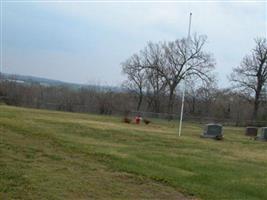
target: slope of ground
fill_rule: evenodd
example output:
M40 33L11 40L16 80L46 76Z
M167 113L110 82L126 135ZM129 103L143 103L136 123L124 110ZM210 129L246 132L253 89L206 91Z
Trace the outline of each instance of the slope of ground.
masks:
M202 128L200 125L186 124L182 137L177 137L177 127L176 123L160 122L147 125L123 124L119 118L90 115L48 111L0 106L0 199L18 198L23 199L108 199L113 198L118 199L147 199L151 198L166 199L185 199L189 198L212 199L267 199L267 143L250 140L243 135L243 130L238 128L225 128L225 141L219 141L210 140L198 138Z

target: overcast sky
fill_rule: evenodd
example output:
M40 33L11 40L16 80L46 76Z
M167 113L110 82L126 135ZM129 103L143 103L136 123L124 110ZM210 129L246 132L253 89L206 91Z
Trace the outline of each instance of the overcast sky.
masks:
M71 82L100 84L119 85L124 78L121 72L121 63L130 56L144 47L148 41L166 41L187 36L189 12L193 12L192 25L192 33L204 34L208 36L208 41L205 50L213 54L217 62L216 69L220 87L225 87L229 85L226 76L231 72L232 68L237 66L243 57L250 52L254 45L253 38L266 36L267 28L267 2L218 2L214 3L208 2L200 2L182 3L174 2L164 3L148 2L144 3L132 2L125 3L115 2L102 2L96 3L82 2L78 3L64 2L15 2L5 1L3 5L3 72L37 76Z

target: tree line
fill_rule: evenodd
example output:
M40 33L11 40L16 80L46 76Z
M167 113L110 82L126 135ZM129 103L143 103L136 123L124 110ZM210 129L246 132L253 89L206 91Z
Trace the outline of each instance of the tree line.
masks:
M214 69L216 64L213 55L204 49L207 40L207 36L196 35L192 38L186 39L178 39L174 41L153 43L149 41L144 49L132 56L122 63L123 72L127 77L124 86L131 92L136 93L138 100L136 109L140 110L145 94L149 100L149 104L154 112L159 112L161 107L160 97L168 95L167 108L166 112L170 113L174 112L174 100L176 95L181 95L179 88L181 82L185 81L188 86L188 98L195 96L191 102L192 110L196 109L195 101L202 101L204 97L198 94L200 91L209 93L216 88L216 91L219 91L214 73ZM247 100L249 105L248 110L252 106L252 112L250 119L255 120L259 119L259 106L265 104L267 75L267 45L266 38L257 38L255 41L255 47L250 54L244 57L239 66L233 68L233 71L228 79L232 82L233 87L229 88L232 94L237 94Z
M4 80L0 80L0 94L1 100L7 104L12 105L75 112L128 115L132 111L159 113L178 114L180 110L182 95L183 83L186 82L185 115L185 119L196 118L200 119L206 117L222 120L231 120L237 125L244 125L244 122L251 121L267 121L267 100L266 93L267 69L267 43L265 38L259 38L255 40L255 48L240 61L240 65L233 68L233 72L229 76L229 80L233 83L231 87L222 89L218 87L214 71L216 64L214 56L205 50L205 45L208 37L195 35L189 39L182 38L174 41L153 43L149 41L144 48L131 56L122 63L122 72L126 75L127 79L123 82L121 90L103 89L100 87L93 87L87 86L77 89L64 86L44 86L37 83L25 84Z

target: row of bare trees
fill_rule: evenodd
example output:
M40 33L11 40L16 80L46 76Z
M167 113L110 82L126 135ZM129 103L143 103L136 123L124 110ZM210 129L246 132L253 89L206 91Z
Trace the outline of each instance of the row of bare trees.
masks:
M138 102L138 95L124 91L101 90L89 87L77 89L61 86L43 86L36 84L23 84L10 81L0 81L0 95L5 103L11 105L29 107L34 108L56 110L72 112L79 112L105 114L112 114L123 115L136 110L136 105ZM185 103L185 119L198 121L207 118L221 122L227 121L231 121L233 125L243 125L247 123L253 110L253 103L246 100L250 97L243 94L235 92L229 89L219 89L214 85L195 85L192 82L187 89ZM168 94L157 95L156 102L160 102L157 106L160 112L154 112L155 105L151 105L151 99L154 94L144 93L143 100L140 110L140 114L148 113L147 117L153 117L168 118L172 115L163 114L168 108ZM174 97L174 105L173 116L177 117L180 110L181 102L181 93L178 88ZM258 114L259 120L267 120L267 104L262 103Z
M82 112L91 113L108 114L112 114L118 111L122 111L126 109L126 105L122 103L122 101L129 102L129 98L128 94L123 93L119 93L108 90L100 90L94 87L86 87L78 89L74 89L66 86L43 86L37 83L27 84L18 83L14 81L2 80L0 82L0 97L2 97L0 100L9 105L29 107L34 108L56 110L72 112Z
M128 79L125 85L129 90L137 93L139 97L137 105L137 110L139 110L143 100L144 92L148 93L151 98L151 105L155 106L155 112L159 111L159 103L160 105L159 97L168 94L168 107L167 112L169 113L173 112L173 108L175 93L178 86L185 77L186 75L190 79L198 80L199 79L206 83L212 81L212 70L215 66L215 62L211 54L204 51L203 48L206 42L206 36L199 36L195 35L192 39L184 39L167 42L163 42L155 43L149 42L145 48L138 53L133 55L122 64L123 69L123 73L127 75Z
M145 48L132 56L122 63L122 71L128 77L124 83L124 87L138 98L136 110L140 110L143 102L146 95L148 109L151 108L153 112L160 112L165 111L169 113L175 112L174 107L175 97L181 95L181 81L186 81L188 87L187 96L193 97L190 105L192 110L196 111L196 103L208 97L212 98L211 92L214 95L219 90L216 84L216 79L213 71L215 67L215 60L211 53L206 52L204 48L207 40L207 36L200 36L196 35L192 38L186 39L179 39L174 41L154 43L148 42ZM249 105L253 104L253 110L251 115L251 119L256 120L258 116L260 105L264 105L265 101L263 97L266 90L267 78L267 43L266 38L259 38L255 40L255 46L250 55L245 56L240 65L234 68L232 73L228 79L233 82L233 87L229 89L232 94L237 94L248 101ZM162 98L167 98L167 110L164 109ZM206 109L211 106L211 101L206 105Z
M215 60L212 55L204 50L207 36L195 36L188 40L184 39L168 42L163 42L155 43L149 42L145 48L122 63L122 69L127 78L123 85L127 90L123 89L119 90L104 90L99 87L84 87L79 89L75 89L64 86L43 86L36 83L31 83L25 84L14 81L0 80L0 94L1 100L10 105L22 106L76 112L85 112L105 114L122 114L137 110L152 113L162 113L177 114L180 112L183 84L184 80L187 86L185 104L185 119L192 118L200 119L205 117L232 120L237 125L248 120L267 120L267 96L266 92L267 72L267 43L265 38L255 39L255 46L250 55L245 56L240 65L234 68L232 74L228 77L233 83L233 88L223 89L218 87L216 81L213 71L215 67Z

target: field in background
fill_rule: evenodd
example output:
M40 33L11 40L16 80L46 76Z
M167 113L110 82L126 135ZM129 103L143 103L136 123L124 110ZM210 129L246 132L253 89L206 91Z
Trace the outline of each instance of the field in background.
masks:
M178 138L177 133L177 123L158 121L147 126L122 123L120 118L92 115L68 113L0 106L0 199L20 198L25 199L75 199L98 198L106 199L115 198L123 199L127 198L136 199L144 198L177 199L195 198L204 199L267 199L267 143L251 140L243 135L243 129L227 127L224 130L225 138L224 142L198 138L203 129L199 124L186 124L182 137Z

